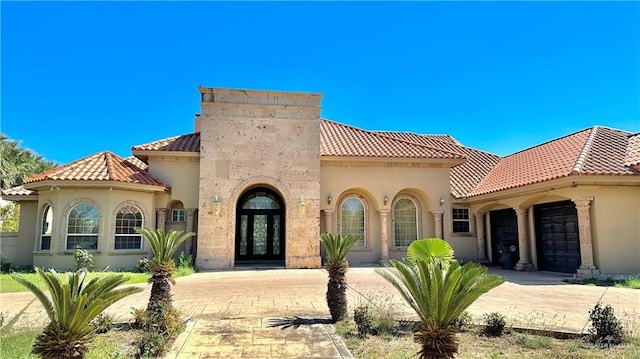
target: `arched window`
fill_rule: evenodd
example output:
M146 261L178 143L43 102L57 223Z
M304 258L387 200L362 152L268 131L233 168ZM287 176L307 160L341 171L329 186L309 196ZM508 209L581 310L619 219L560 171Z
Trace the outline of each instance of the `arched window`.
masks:
M141 249L142 244L141 235L134 229L143 227L143 217L141 211L134 206L128 205L121 208L116 215L116 226L114 246L116 250L122 250Z
M340 216L341 224L341 233L343 236L348 234L361 237L355 244L354 247L362 247L366 246L366 222L365 224L366 214L365 205L363 201L357 197L352 196L345 199L342 204L341 209L341 218Z
M410 243L418 238L418 224L417 207L414 201L408 198L404 197L399 199L394 203L393 210L394 242L394 247L408 247Z
M50 205L46 205L45 210L44 208L42 219L42 223L40 235L40 243L39 250L47 251L51 249L52 220L53 213Z
M78 245L85 249L91 249L96 250L98 246L98 237L100 221L100 216L98 210L93 206L89 204L79 204L72 208L68 216L67 239L66 250L74 250Z

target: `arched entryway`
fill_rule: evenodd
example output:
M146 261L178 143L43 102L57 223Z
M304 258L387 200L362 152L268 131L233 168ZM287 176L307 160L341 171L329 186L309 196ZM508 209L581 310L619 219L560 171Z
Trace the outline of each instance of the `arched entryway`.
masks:
M264 187L258 187L246 191L240 198L237 205L236 218L235 258L237 263L258 262L280 263L284 266L285 242L285 207L282 199L274 190Z

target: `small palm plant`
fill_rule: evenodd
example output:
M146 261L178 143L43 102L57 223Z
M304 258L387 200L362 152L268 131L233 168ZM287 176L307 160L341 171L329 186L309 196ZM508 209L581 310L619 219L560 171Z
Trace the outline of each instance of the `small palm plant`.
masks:
M170 284L176 284L172 276L176 269L176 265L173 256L184 241L196 234L192 232L184 233L181 231L170 230L166 232L162 229L141 228L137 231L142 234L147 240L153 253L153 257L150 264L151 272L152 276L149 280L152 286L149 302L147 308L149 314L156 313L159 309L170 310L172 301Z
M133 287L115 288L127 281L128 277L121 274L110 274L88 280L86 271L80 271L63 275L57 273L52 269L47 271L36 267L36 271L43 280L50 294L50 300L43 291L19 273L14 273L13 278L31 291L41 303L51 321L41 334L36 338L32 352L44 359L73 358L84 358L88 350L87 345L93 334L93 328L90 322L113 303L131 294L140 292L143 288Z
M456 336L455 320L477 299L483 294L503 283L505 278L495 275L488 275L486 267L470 262L462 266L459 262L453 259L453 250L448 243L441 239L431 238L426 240L419 240L410 244L408 251L408 258L403 261L392 260L391 264L396 271L379 270L379 274L393 285L419 317L421 324L414 336L414 340L421 345L421 349L418 353L420 359L453 358L458 351L458 344Z
M346 255L355 243L359 240L359 236L345 235L334 235L327 233L321 235L320 240L327 254L326 269L328 273L328 280L326 298L332 319L334 323L345 318L347 311L346 282L346 274L348 267L348 262L346 259Z

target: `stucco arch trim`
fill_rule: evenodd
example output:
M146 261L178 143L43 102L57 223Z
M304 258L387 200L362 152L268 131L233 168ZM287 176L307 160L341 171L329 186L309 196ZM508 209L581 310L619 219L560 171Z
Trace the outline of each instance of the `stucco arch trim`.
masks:
M104 248L105 228L105 221L104 212L101 206L94 199L83 197L71 200L65 207L63 211L63 215L60 222L60 231L59 229L60 236L59 247L60 251L71 251L66 249L69 213L74 207L80 204L88 204L94 207L98 211L99 217L98 246L96 251L100 251Z
M36 226L35 234L34 239L34 252L46 253L50 253L54 247L53 245L55 236L54 235L55 231L59 229L61 223L56 222L55 209L53 202L49 199L41 200L37 211ZM49 250L41 250L40 246L41 242L42 229L44 218L44 211L48 206L52 212L51 233L52 236L51 241L51 246Z
M147 208L139 202L134 200L125 200L115 206L110 218L111 226L111 233L114 235L110 235L109 245L109 251L126 252L126 251L133 252L143 252L147 251L147 242L141 237L141 248L136 250L115 250L116 218L119 211L126 206L130 206L134 207L139 210L142 214L142 227L154 227L149 225L149 222L152 218Z

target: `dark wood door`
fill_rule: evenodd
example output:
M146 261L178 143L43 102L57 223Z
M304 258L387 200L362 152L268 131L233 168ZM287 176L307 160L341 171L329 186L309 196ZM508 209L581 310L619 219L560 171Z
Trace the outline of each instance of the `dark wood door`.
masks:
M242 196L237 209L236 232L236 260L241 261L270 260L279 260L284 259L284 209L280 197L270 189L258 188Z
M508 250L513 254L513 261L519 260L518 249L518 236L517 217L514 209L510 208L501 210L490 211L491 238L492 262L493 265L500 265L500 248ZM511 251L513 245L515 247L515 251Z
M569 201L563 201L537 205L534 206L534 212L536 228L536 241L538 257L538 266L540 270L569 273L575 273L580 265L580 242L578 229L577 212L574 202Z

